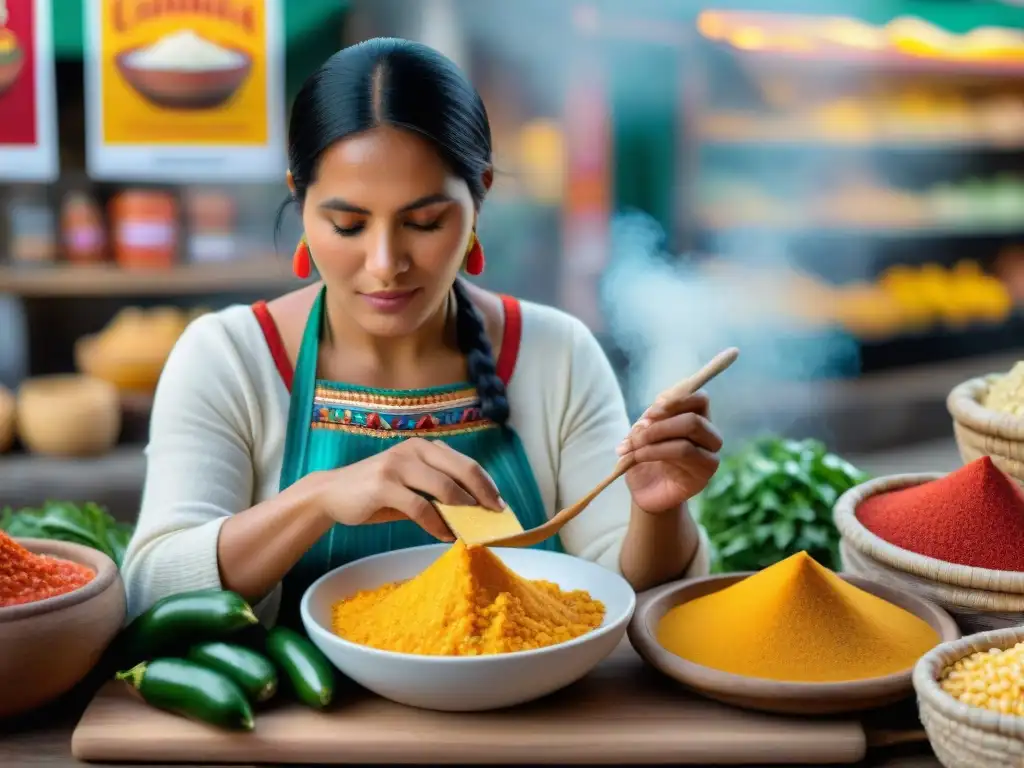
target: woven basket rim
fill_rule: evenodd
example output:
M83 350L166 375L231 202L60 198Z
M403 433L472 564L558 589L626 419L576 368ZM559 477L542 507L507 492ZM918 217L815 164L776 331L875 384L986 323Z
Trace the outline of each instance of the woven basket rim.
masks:
M884 540L865 527L856 516L856 509L866 499L877 494L915 486L944 477L947 473L932 472L895 474L874 478L851 488L840 496L833 509L833 520L842 537L853 547L874 559L895 569L937 582L984 591L1024 594L1024 573L974 567L944 561L904 549Z
M1024 484L1024 442L979 433L959 422L954 422L954 437L961 457L966 464L985 456L989 457L995 466L1009 476L1019 486Z
M924 654L915 665L912 674L914 688L920 700L950 720L971 728L1015 739L1024 739L1024 716L1007 715L965 704L941 689L938 678L944 667L976 651L986 651L992 648L1006 649L1024 640L1024 626L1019 626L981 632L965 636L959 639L940 643Z
M993 381L1005 375L1005 373L989 373L963 382L952 388L946 400L947 410L955 421L977 433L1009 440L1024 440L1024 416L1016 416L991 410L980 404L980 396L990 385Z
M997 592L990 590L981 590L929 580L926 589L935 590L934 594L922 595L949 611L965 611L975 614L1020 614L1020 623L1024 623L1024 594ZM877 573L889 578L900 579L904 589L914 589L913 585L907 584L905 580L919 578L914 574L894 568L873 558L870 554L859 549L846 537L841 537L839 546L842 557L852 557L866 562L866 567L873 569L873 575L864 574L866 578L875 578L880 580ZM985 597L989 604L983 606L975 604L964 598L965 594ZM1013 601L1014 607L991 607L991 601Z

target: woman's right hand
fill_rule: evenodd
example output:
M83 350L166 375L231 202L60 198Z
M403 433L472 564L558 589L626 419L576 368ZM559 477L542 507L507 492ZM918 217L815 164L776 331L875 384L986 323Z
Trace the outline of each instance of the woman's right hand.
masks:
M422 493L444 504L461 506L478 505L499 511L504 508L496 486L486 471L475 461L440 441L410 438L377 455L351 465L324 473L320 496L323 510L337 522L351 526L410 519L440 541L453 541L454 537L434 506Z

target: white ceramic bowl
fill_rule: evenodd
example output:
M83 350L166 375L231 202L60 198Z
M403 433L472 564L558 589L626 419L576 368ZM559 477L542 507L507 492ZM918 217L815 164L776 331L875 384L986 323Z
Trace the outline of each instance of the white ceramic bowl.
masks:
M547 579L565 590L583 589L605 604L606 614L601 626L584 635L561 644L539 649L475 657L454 657L419 655L384 651L350 642L334 634L330 629L332 604L354 593L418 575L451 546L440 544L398 550L361 559L325 574L308 588L301 602L301 618L311 640L342 673L365 688L395 702L420 708L445 711L482 711L512 706L543 697L582 678L617 647L624 635L636 603L634 589L622 577L597 564L567 555L534 549L494 548L494 553L513 571L525 579Z

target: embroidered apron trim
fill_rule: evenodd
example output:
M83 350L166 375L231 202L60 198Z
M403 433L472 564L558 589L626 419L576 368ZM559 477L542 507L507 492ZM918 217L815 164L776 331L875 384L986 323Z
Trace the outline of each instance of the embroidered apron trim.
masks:
M312 406L311 428L337 430L387 439L396 438L459 434L494 428L498 426L483 416L479 397L473 387L462 384L419 390L377 390L340 384L317 379Z

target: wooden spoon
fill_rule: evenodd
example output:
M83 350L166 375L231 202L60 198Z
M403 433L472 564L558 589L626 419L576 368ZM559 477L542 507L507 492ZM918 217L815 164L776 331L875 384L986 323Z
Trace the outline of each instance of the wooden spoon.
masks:
M473 534L472 528L495 530L489 525L468 524L472 516L478 523L484 515L489 515L496 523L500 518L502 527L508 530L509 518L515 519L512 511L507 508L499 513L480 507L464 507L454 508L436 504L442 517L457 536L470 546L528 547L541 542L558 533L564 525L577 516L604 490L631 468L635 463L635 459L631 453L620 458L614 470L591 491L576 503L560 511L545 523L532 529L517 532L482 538ZM684 399L698 390L733 364L739 355L739 349L729 348L721 352L694 374L659 395L657 402L663 406ZM471 514L479 509L479 515Z

